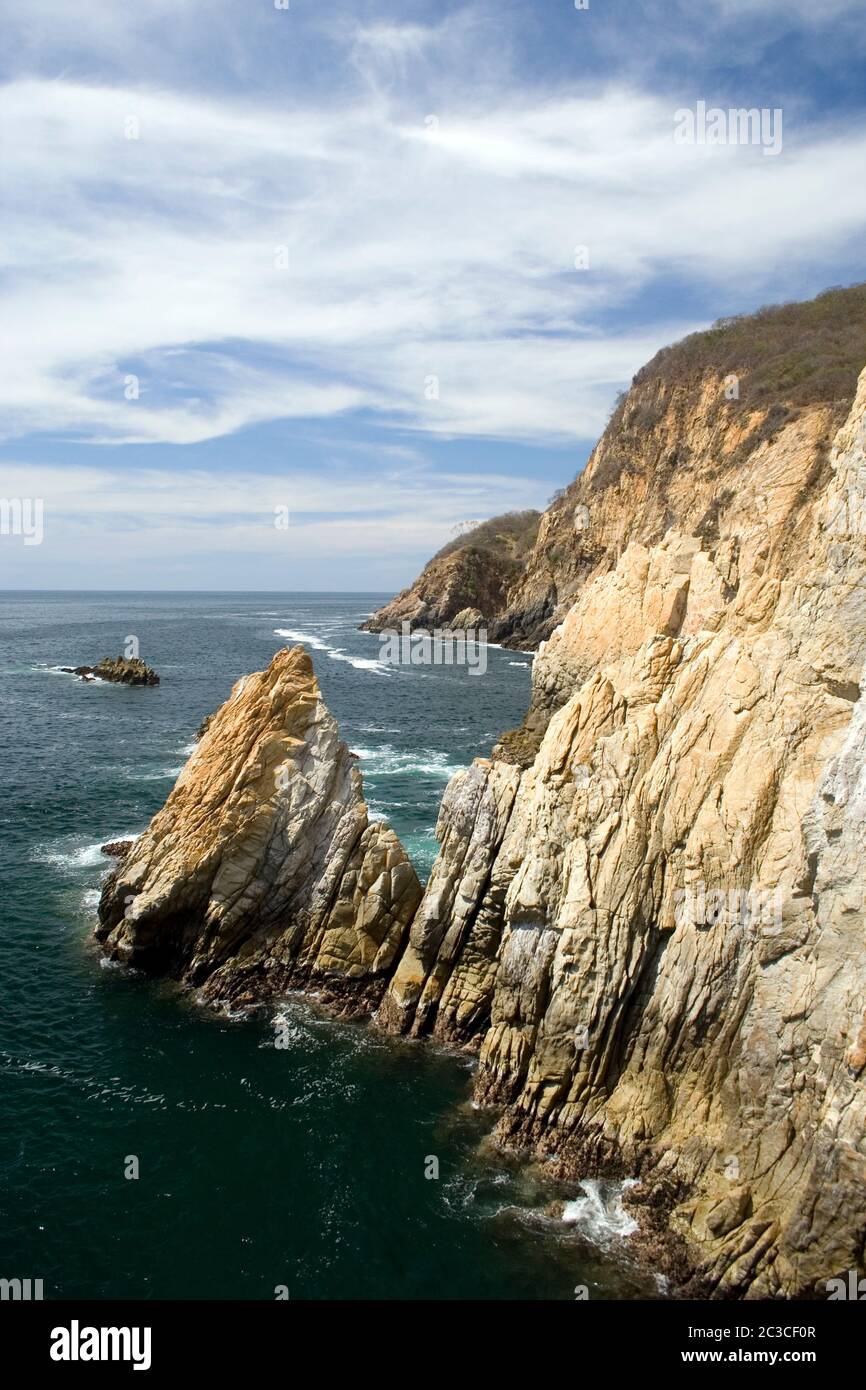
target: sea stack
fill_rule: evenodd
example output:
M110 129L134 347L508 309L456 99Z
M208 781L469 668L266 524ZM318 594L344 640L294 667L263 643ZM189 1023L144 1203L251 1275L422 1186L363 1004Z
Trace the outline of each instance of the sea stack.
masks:
M103 888L97 933L108 955L153 974L165 974L202 989L205 999L247 1006L294 987L310 987L344 1013L368 1010L378 1002L421 895L418 878L394 833L382 824L369 822L358 772L321 697L309 656L300 647L278 651L267 670L242 679L212 719L164 806Z

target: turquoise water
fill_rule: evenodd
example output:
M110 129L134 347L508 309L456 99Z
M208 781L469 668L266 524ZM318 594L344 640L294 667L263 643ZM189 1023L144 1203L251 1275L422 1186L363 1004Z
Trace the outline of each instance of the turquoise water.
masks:
M305 636L326 698L350 747L359 753L372 815L388 816L424 875L435 851L434 828L439 798L452 770L487 752L499 733L519 721L529 693L529 657L492 649L483 679L450 667L383 670L376 665L378 640L356 626L385 595L0 595L0 686L4 757L0 830L2 989L0 1028L0 1276L43 1278L47 1297L269 1298L284 1284L293 1298L572 1298L579 1283L596 1296L636 1296L648 1287L624 1262L617 1242L593 1244L586 1223L562 1221L562 1199L586 1201L578 1189L554 1189L526 1167L509 1164L483 1142L496 1117L471 1108L471 1061L427 1045L384 1039L367 1025L334 1023L301 999L286 1002L291 1047L277 1051L269 1022L231 1022L200 1010L174 988L105 965L89 939L107 840L141 831L166 798L202 717L223 701L237 677L265 666L288 632ZM155 690L86 685L51 669L118 653L130 634L163 680ZM439 1180L424 1178L430 1155L439 1159ZM138 1180L123 1177L132 1155L138 1159Z

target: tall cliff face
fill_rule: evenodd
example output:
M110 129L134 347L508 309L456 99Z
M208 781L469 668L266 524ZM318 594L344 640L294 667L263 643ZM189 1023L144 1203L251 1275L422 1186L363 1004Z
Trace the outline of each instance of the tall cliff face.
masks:
M776 307L722 323L662 351L638 373L628 394L621 400L583 472L554 501L542 517L534 544L509 575L498 575L501 603L488 594L485 615L491 640L510 647L536 648L566 616L587 583L613 570L629 543L655 547L671 528L700 538L728 584L737 584L739 546L750 536L759 545L762 528L779 530L780 509L788 515L787 545L794 554L800 539L798 516L806 495L825 473L829 443L851 408L859 372L866 360L866 284L828 292L809 302ZM371 620L375 631L383 613L421 623L424 606L435 606L436 582L430 564L418 581ZM784 479L792 452L808 458L813 475L799 479L805 493L788 493Z
M279 651L266 671L243 678L213 717L163 808L108 881L102 895L98 934L108 955L154 974L168 974L202 989L205 999L247 1004L294 986L311 987L346 1011L364 1011L378 1001L421 895L417 876L395 834L380 823L368 823L359 774L321 698L308 654L301 648Z
M562 499L544 519L538 545L553 554L559 604L570 564L575 598L537 654L527 723L448 784L437 825L441 848L424 895L393 833L366 820L359 777L321 700L305 653L279 653L268 670L242 682L212 722L168 802L104 890L99 931L110 954L203 987L206 997L247 1002L305 984L398 1033L432 1036L477 1052L476 1097L500 1107L500 1140L553 1158L564 1172L641 1175L632 1195L650 1226L665 1220L690 1291L721 1296L824 1294L826 1279L864 1265L866 1157L866 772L866 372L841 422L839 400L798 398L785 417L725 397L722 380L704 370L680 379L659 367L639 377L578 484L589 502ZM549 542L564 525L581 539L563 559ZM528 566L520 613L538 607Z
M379 1015L387 1027L464 1043L479 1050L478 1097L505 1105L499 1137L553 1154L575 1174L604 1168L643 1174L647 1201L663 1200L688 1253L696 1289L724 1295L823 1292L822 1279L864 1263L866 1159L866 949L862 860L864 720L860 681L866 653L866 372L853 407L831 450L825 452L826 409L811 409L762 444L712 534L669 530L649 546L622 538L619 563L585 583L576 604L536 659L533 713L540 748L527 768L512 760L480 761L451 781L440 816L441 852ZM710 425L682 412L675 399L655 435L679 451Z

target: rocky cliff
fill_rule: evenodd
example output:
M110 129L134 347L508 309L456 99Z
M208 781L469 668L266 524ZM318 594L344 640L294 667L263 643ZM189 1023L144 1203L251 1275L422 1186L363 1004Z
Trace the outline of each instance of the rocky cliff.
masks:
M380 823L369 824L359 774L320 695L309 657L301 647L277 653L267 670L242 679L209 723L166 803L108 880L102 894L98 935L108 955L150 973L167 974L202 989L205 999L246 1005L295 986L311 988L345 1012L364 1011L378 1001L421 895L417 877L394 833Z
M741 460L740 484L719 529L669 530L651 546L623 540L617 567L591 579L536 660L533 712L539 748L480 762L451 780L439 818L440 853L379 1015L387 1027L478 1049L477 1098L503 1105L499 1139L553 1155L564 1172L641 1174L633 1198L675 1237L665 1248L693 1292L721 1296L823 1293L827 1277L864 1266L866 1160L866 939L864 935L864 717L861 688L866 642L866 372L849 417L827 449L831 406L804 411ZM682 416L675 394L654 435L680 451L716 418L716 397L704 385L705 414Z
M491 627L507 605L508 597L523 572L537 532L540 515L536 511L501 515L474 527L445 546L428 564L414 583L377 611L361 625L363 630L378 632L388 629L400 630L403 623L407 621L412 629Z
M440 852L423 895L393 833L367 824L359 777L320 699L307 657L296 648L241 684L211 722L167 804L107 884L99 931L112 955L204 987L205 997L247 1001L306 984L396 1033L433 1037L477 1052L476 1099L497 1107L499 1141L548 1158L565 1175L638 1175L630 1198L658 1264L699 1297L824 1295L828 1278L863 1268L866 1237L866 877L863 873L866 727L862 690L866 660L866 371L847 403L830 388L802 390L785 414L728 396L729 380L706 366L680 379L669 362L637 382L593 456L571 561L575 595L536 657L527 722L449 783L438 820ZM549 531L575 521L571 498L542 521ZM752 366L754 395L766 369Z
M636 375L630 391L620 400L603 435L579 476L557 496L536 527L534 543L521 553L510 575L497 573L495 587L477 607L485 612L490 640L511 647L535 649L564 618L587 583L613 570L628 544L655 546L672 527L701 539L709 552L730 552L725 562L735 566L738 538L767 508L785 506L794 520L802 498L781 493L771 472L764 476L764 467L793 447L808 452L816 477L825 469L830 440L850 410L859 373L866 358L866 284L827 292L808 302L773 307L723 322L662 351ZM422 627L446 590L433 561L413 585L371 619L372 631L404 618ZM797 547L796 528L789 545Z

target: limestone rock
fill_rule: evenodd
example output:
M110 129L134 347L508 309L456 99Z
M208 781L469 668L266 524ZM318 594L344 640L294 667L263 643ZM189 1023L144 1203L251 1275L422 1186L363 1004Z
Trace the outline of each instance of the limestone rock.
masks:
M277 653L267 670L238 681L228 701L213 716L164 806L107 883L102 895L97 933L109 955L154 974L167 974L201 988L207 999L249 1003L298 984L310 985L348 1011L377 1003L421 895L418 879L394 833L383 824L369 823L359 774L320 695L309 657L301 647Z

